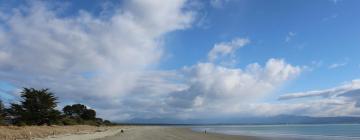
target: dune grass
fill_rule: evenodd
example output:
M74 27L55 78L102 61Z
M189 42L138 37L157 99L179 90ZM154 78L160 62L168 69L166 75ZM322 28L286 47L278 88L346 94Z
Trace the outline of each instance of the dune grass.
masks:
M105 131L112 128L108 126L103 126L99 127L86 125L75 125L73 126L20 126L22 127L16 126L0 126L0 139L3 140L16 140L23 139L25 140L33 138L42 138L55 135L68 134L77 134L90 133L104 131Z

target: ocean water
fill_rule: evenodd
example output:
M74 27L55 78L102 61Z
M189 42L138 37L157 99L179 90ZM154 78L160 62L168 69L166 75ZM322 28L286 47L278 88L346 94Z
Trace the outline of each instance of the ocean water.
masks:
M208 132L218 133L232 135L237 135L254 136L272 138L298 139L321 140L360 140L360 124L322 124L320 125L216 125L198 126L194 126L191 128L195 131L199 131L204 132L205 130Z

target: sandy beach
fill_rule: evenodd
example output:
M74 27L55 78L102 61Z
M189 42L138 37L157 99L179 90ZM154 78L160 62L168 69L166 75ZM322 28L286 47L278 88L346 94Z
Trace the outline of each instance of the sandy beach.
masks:
M169 126L126 126L104 127L88 127L84 126L62 127L38 127L34 126L33 128L28 127L24 127L16 128L17 130L12 130L14 131L7 134L11 133L16 136L4 138L5 135L0 136L0 140L13 140L17 139L32 140L274 140L272 139L281 140L302 140L304 139L292 138L277 138L263 137L243 136L227 135L211 133L196 132L188 128ZM53 135L42 129L49 129L49 132L54 130L58 131L57 134ZM25 136L29 130L43 130L41 131L34 131L31 136ZM78 132L74 132L74 130L82 127L82 130ZM125 132L121 132L122 129Z
M102 138L96 140L152 140L260 140L261 138L242 136L235 136L216 134L206 133L208 134L197 132L191 131L190 129L184 128L169 127L163 126L136 126L128 129L123 133L118 133L115 135Z
M212 133L205 133L192 131L190 128L184 128L169 126L136 126L126 129L124 133L118 133L114 135L110 136L110 135L106 137L97 139L95 140L311 140L309 139L290 137L262 137L248 136L232 135L228 135Z

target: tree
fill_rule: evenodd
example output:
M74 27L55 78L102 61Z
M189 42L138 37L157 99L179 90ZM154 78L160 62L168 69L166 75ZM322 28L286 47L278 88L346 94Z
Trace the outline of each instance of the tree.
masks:
M111 125L112 123L108 120L104 120L103 124L104 123L106 125Z
M63 110L63 111L66 116L72 116L74 112L73 113L72 106L68 105L64 107Z
M63 110L64 114L71 117L75 117L76 118L81 117L81 116L87 109L88 108L84 105L80 104L75 104L71 105L68 105L63 108Z
M0 113L4 113L3 112L5 109L4 105L1 99L0 101Z
M43 89L37 90L33 88L24 88L22 92L21 93L21 97L22 99L21 104L11 104L10 113L12 115L17 117L17 122L25 122L26 124L33 125L52 124L58 120L60 119L60 112L54 109L57 105L57 99L54 95L54 94L49 91L49 89Z
M5 107L1 100L0 101L0 124L1 124L5 116Z
M96 118L96 111L91 109L86 109L88 108L84 105L80 104L76 104L72 105L68 105L63 108L63 111L66 116L76 118L80 118L86 120L95 120Z
M85 120L95 120L96 118L96 114L95 110L89 109L88 109L84 111L82 115L81 113L81 118Z

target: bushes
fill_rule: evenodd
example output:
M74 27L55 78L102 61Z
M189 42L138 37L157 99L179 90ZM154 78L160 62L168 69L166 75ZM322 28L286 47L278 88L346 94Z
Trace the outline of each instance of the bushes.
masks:
M75 125L79 124L75 119L67 118L63 118L61 121L63 125Z
M55 109L57 106L57 97L55 97L53 93L48 90L50 89L42 89L38 90L33 88L24 88L21 94L21 99L20 103L12 103L8 109L6 109L0 100L0 124L7 113L8 118L12 118L11 123L21 126L26 125L41 125L45 124L50 125L75 125L79 124L94 125L109 125L112 123L108 121L104 121L100 118L96 118L96 111L92 109L88 109L85 105L80 104L68 105L63 108L63 113Z
M96 118L96 111L92 109L88 109L85 105L79 104L74 104L72 105L68 105L63 108L63 111L66 119L63 120L63 124L66 125L80 124L91 125L97 125L95 126L104 125L109 125L112 123L109 121L102 121L104 120L100 118Z
M111 125L113 124L109 121L105 121L107 122L98 119L98 118L94 120L85 120L80 118L76 118L66 117L62 119L61 122L62 125L92 125L96 126L105 125Z
M95 110L90 109L86 109L80 117L85 120L95 120L96 118L96 114Z
M68 117L80 118L84 120L95 120L96 118L96 111L91 109L86 109L88 108L84 105L80 104L74 104L70 106L70 105L65 106L63 109L64 114Z

